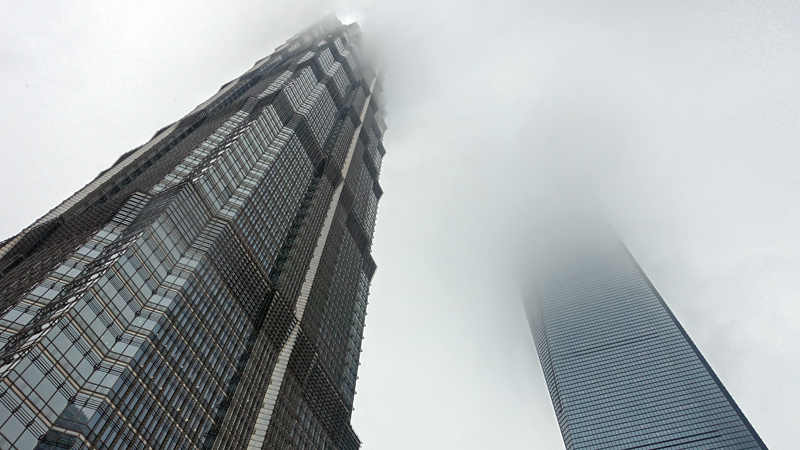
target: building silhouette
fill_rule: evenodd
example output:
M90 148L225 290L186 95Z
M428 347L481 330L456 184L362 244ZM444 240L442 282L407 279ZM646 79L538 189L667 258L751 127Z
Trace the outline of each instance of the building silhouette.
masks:
M0 449L358 449L360 442L350 425L369 285L376 267L370 253L378 200L382 194L378 181L383 154L384 112L379 99L381 80L359 48L360 32L357 25L343 25L332 15L294 37L179 121L160 129L149 142L121 156L110 168L25 230L0 244Z
M540 249L526 297L527 314L541 364L567 450L600 449L643 450L668 449L767 449L764 444L673 314L622 243L606 232L567 231Z

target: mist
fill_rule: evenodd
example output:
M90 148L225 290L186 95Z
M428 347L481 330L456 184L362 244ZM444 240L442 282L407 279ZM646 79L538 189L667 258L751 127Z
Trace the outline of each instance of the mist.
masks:
M767 445L773 449L791 449L800 439L800 353L800 256L798 193L800 189L800 5L789 2L494 1L490 3L420 0L271 2L76 2L55 4L39 0L5 5L0 25L0 205L0 241L15 234L112 164L122 153L147 141L157 129L181 117L298 31L333 11L345 22L358 21L385 77L384 101L388 111L381 198L373 250L378 269L373 280L353 420L364 449L564 449L521 303L515 255L540 220L562 209L598 211L613 226Z

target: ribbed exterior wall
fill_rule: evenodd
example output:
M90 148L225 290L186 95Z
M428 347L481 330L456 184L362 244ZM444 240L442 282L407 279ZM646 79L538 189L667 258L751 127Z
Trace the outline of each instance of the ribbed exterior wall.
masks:
M369 253L380 191L378 176L383 153L384 113L378 102L381 81L359 53L360 30L330 17L293 38L179 122L159 131L149 143L126 154L110 169L26 230L0 246L0 449L216 449L275 448L356 449L361 445L350 424L369 284L376 267ZM268 422L259 422L263 408L274 402ZM276 377L283 381L276 393L267 392Z
M533 294L526 304L532 332L566 448L570 450L598 449L641 450L670 449L767 449L651 284L621 243L610 239L598 245L591 245L569 256L553 258L545 276L534 275L538 280Z

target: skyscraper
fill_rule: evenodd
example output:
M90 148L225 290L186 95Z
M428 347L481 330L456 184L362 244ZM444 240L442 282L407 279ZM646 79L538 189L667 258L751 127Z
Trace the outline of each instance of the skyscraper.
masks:
M25 230L0 245L0 449L151 449L247 449L276 448L357 449L361 444L350 425L369 284L376 267L370 253L378 201L382 194L378 180L383 154L384 112L379 99L381 80L359 49L360 29L329 17L289 40L179 121L160 129L149 142L121 156L109 169Z
M593 235L563 236L542 250L526 301L529 322L566 448L570 450L595 449L645 450L666 449L766 449L764 444L680 324L621 242L603 232Z

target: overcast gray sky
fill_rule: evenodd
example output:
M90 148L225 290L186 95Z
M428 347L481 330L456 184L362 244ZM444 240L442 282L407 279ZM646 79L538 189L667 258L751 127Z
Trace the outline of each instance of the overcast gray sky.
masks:
M379 267L373 282L353 423L367 450L448 449L559 449L563 446L518 295L509 256L533 223L553 204L579 202L604 211L770 449L793 449L800 440L800 275L800 178L800 3L787 1L424 1L420 0L286 1L31 1L3 3L0 26L0 240L15 234L109 166L120 154L147 141L157 129L183 116L296 32L332 11L345 21L358 20L382 60L389 118L374 255Z

